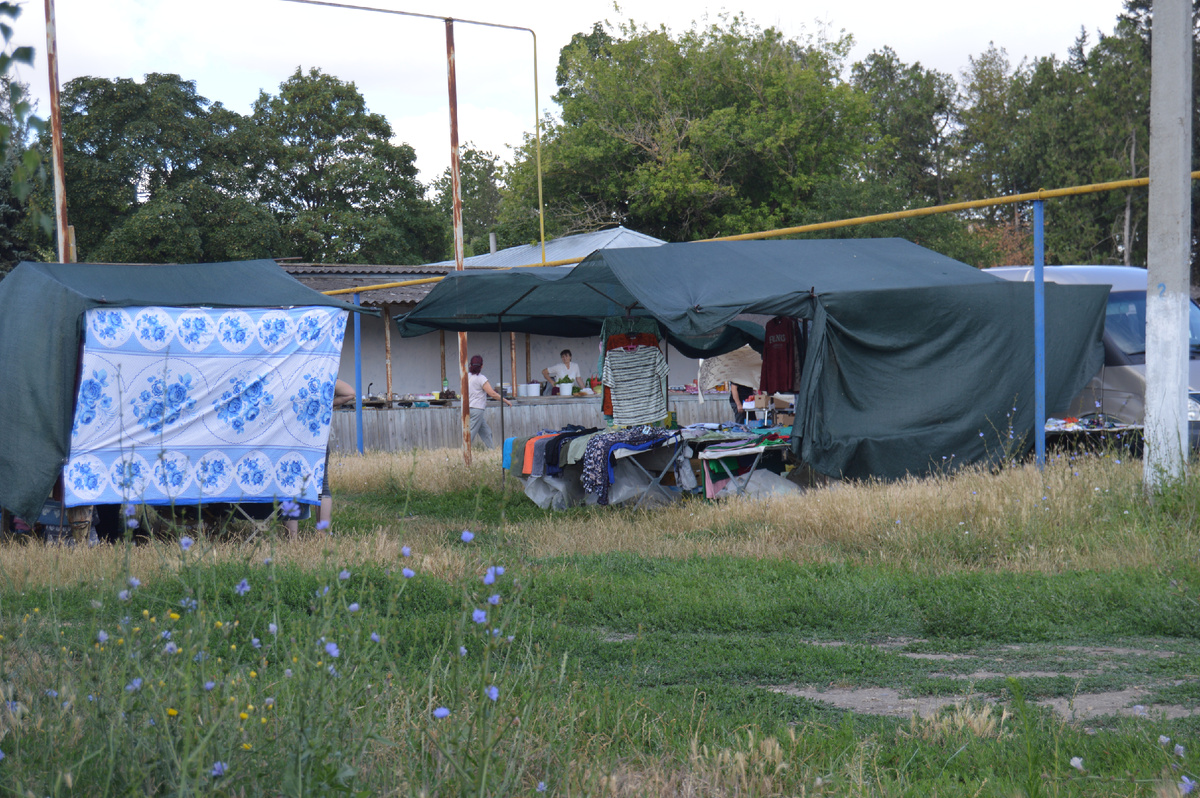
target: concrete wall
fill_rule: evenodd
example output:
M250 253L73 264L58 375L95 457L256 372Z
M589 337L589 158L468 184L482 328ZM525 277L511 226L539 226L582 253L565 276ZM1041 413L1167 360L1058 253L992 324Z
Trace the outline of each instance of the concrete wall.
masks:
M392 326L391 356L394 393L401 395L436 392L441 389L441 358L438 333L403 340ZM559 353L563 349L570 349L583 377L596 371L599 349L599 338L564 338L530 335L530 373L534 380L541 380L541 370L560 361ZM361 315L362 393L372 383L371 393L382 395L386 385L385 362L384 318ZM502 342L504 383L511 383L508 333L500 342L496 333L473 333L469 335L468 356L479 354L484 358L484 372L495 386L501 381L499 364ZM685 357L672 347L668 347L669 385L689 385L698 375L698 360ZM354 386L354 321L350 320L344 345L339 377ZM452 390L459 390L457 333L446 332L446 373ZM526 372L525 335L518 333L517 338L517 381L524 381Z

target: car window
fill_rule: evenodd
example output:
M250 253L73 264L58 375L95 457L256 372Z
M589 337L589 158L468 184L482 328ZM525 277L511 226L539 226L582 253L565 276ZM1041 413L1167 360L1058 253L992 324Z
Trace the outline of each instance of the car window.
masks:
M1144 355L1146 347L1146 293L1141 291L1110 292L1106 311L1105 330L1112 342L1127 356ZM1189 301L1189 344L1193 354L1200 353L1200 309L1194 301Z

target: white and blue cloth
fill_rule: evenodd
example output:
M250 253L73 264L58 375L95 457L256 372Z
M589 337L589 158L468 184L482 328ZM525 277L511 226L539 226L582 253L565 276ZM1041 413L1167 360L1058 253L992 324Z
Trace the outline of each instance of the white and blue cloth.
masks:
M69 459L62 472L65 506L114 503L185 504L220 502L268 502L285 499L318 504L332 412L334 389L346 326L346 312L335 308L314 306L277 309L240 308L228 309L155 307L100 308L88 311Z

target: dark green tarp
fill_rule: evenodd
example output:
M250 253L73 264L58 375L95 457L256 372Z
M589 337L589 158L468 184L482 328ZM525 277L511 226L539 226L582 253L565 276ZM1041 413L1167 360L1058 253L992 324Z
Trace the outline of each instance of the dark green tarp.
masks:
M22 262L0 282L0 412L0 504L26 519L36 518L68 458L85 311L99 306L250 307L330 306L352 311L360 309L312 290L285 273L273 260L186 265L64 264Z
M399 323L405 336L435 329L495 331L499 322L506 330L565 335L606 315L652 315L677 337L713 334L743 313L792 316L813 322L792 445L819 471L836 476L897 478L1024 454L1033 443L1034 409L1032 284L1006 282L955 260L900 239L705 242L596 251L575 268L523 269L444 280ZM1047 412L1060 412L1100 368L1107 286L1046 286Z
M623 315L652 316L613 276L602 271L591 273L593 279L582 285L577 278L577 266L451 272L411 312L396 317L402 337L414 337L438 330L477 332L518 332L559 337L592 337L600 334L604 318ZM687 357L711 357L749 345L761 352L763 331L760 324L732 319L729 323L683 335L664 328L668 341Z

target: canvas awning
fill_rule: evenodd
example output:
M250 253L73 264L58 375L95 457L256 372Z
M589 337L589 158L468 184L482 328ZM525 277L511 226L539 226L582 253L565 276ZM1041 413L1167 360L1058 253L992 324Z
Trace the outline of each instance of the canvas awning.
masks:
M674 337L716 335L741 314L784 315L812 322L793 445L814 468L834 476L900 477L1020 454L1032 445L1034 418L1032 283L1009 283L900 238L779 241L701 242L595 252L575 268L513 270L482 275L453 274L399 321L403 335L414 335L434 329L494 331L500 329L562 335L591 335L605 315L653 315ZM1060 412L1100 367L1106 286L1046 286L1047 410Z

